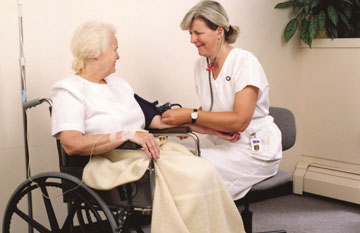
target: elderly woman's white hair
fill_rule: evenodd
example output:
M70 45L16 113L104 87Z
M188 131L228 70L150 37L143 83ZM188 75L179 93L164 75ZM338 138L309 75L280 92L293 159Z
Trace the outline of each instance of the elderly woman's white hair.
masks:
M220 3L210 0L203 0L190 9L181 22L180 26L182 30L189 30L191 24L194 19L199 18L203 19L207 25L210 29L215 30L219 26L225 28L225 41L230 44L235 42L239 34L240 30L238 26L230 25L227 13Z
M76 30L72 38L71 47L74 58L73 62L72 67L76 72L80 72L84 67L87 60L93 58L97 57L108 48L109 44L109 40L111 33L116 34L116 29L110 24L105 23L97 21L88 21L79 26Z

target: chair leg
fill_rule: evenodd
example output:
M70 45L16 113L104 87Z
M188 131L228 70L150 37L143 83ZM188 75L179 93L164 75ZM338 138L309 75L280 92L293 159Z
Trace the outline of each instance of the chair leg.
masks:
M243 219L244 228L246 233L253 233L252 230L252 218L253 214L249 207L249 203L245 203L245 208L241 211L242 221ZM258 233L288 233L284 230L277 230L275 231L257 232Z
M252 233L252 217L253 213L250 211L249 207L249 203L245 203L245 207L244 210L242 210L241 214L244 226L244 228L246 233Z

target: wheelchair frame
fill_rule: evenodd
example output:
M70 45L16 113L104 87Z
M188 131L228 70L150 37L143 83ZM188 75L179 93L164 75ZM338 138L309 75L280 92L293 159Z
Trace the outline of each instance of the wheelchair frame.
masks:
M152 202L155 184L155 171L152 160L144 177L139 181L134 182L122 185L110 191L100 191L92 189L82 182L81 178L83 167L75 166L69 166L68 159L74 156L67 156L60 143L57 139L57 145L59 160L60 172L48 172L39 174L29 177L24 182L19 185L8 201L3 219L3 233L10 233L16 226L14 219L22 221L28 228L29 233L33 233L35 228L36 232L47 233L53 232L60 233L93 233L97 232L102 233L130 233L129 229L133 229L138 233L143 233L141 226L150 224L152 207ZM174 128L149 130L156 136L188 136L194 140L196 145L194 154L200 156L199 143L198 137L187 127L176 127ZM42 200L46 211L46 220L33 216L32 209L32 201L31 197L39 193ZM53 203L58 196L62 196L62 204L66 204L65 217L64 221L60 224L61 217L56 216L56 209ZM141 147L134 143L126 142L116 149L124 149L129 150L138 149ZM28 213L26 213L22 203L28 196ZM24 106L24 112L28 109L35 106L45 101L37 101L35 105L28 106ZM149 195L145 196L140 196L141 191L150 191ZM54 197L50 197L53 192L60 192L60 195ZM51 111L51 101L47 101L50 105L50 113ZM140 195L137 201L135 196ZM134 194L134 186L136 189L136 194ZM86 160L86 156L81 156ZM140 186L142 190L138 190Z

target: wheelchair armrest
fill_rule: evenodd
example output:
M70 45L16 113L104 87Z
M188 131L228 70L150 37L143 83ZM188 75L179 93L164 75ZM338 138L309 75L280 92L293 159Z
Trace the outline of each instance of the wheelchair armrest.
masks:
M130 141L127 141L125 142L116 148L116 149L129 150L137 150L141 148L141 146L135 143Z
M196 134L193 133L189 127L181 126L183 127L177 127L161 129L149 129L150 134L151 133L155 136L186 136L190 137L194 140L195 144L195 151L192 152L196 155L200 157L200 150L199 139ZM134 150L142 148L138 145L132 142L127 141L115 149L121 149Z
M180 126L182 127L177 127L161 129L149 129L149 132L153 134L155 135L153 136L185 136L190 137L194 140L195 144L195 149L193 152L195 155L200 156L200 148L199 139L197 135L191 131L190 127L184 126Z
M184 136L192 132L190 128L188 127L172 127L174 128L156 129L149 129L149 133L151 133L155 135L156 136ZM135 150L139 149L142 147L134 142L126 141L118 147L116 149Z
M190 128L185 126L183 127L177 127L161 129L149 129L149 132L153 134L185 134L190 133L192 132Z

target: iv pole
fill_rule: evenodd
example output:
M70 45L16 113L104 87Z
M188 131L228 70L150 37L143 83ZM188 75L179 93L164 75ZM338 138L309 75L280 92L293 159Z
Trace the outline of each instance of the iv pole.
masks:
M23 31L22 8L22 0L18 0L18 16L19 36L20 54L19 63L20 67L21 87L22 97L22 101L23 105L27 102L26 82L25 61L24 53L23 48L24 43L23 36ZM28 179L31 175L31 173L29 167L29 152L28 148L27 131L27 121L26 110L23 106L23 119L24 135L25 156L26 178ZM28 194L28 213L30 218L33 218L32 200L32 196L30 191ZM28 225L28 231L29 233L33 233L33 228L29 223Z
M22 7L23 3L22 0L18 0L18 16L19 36L20 54L19 63L20 67L21 87L22 100L23 110L23 119L24 137L25 157L26 177L28 180L31 175L29 153L28 142L27 121L27 117L26 110L30 108L34 107L46 101L50 106L49 108L51 113L52 104L50 99L44 98L41 99L39 98L27 101L26 78L26 74L25 70L26 64L24 54L23 22L22 13ZM31 191L28 194L28 213L30 218L33 218L32 198ZM28 232L33 233L34 231L33 227L28 223Z

